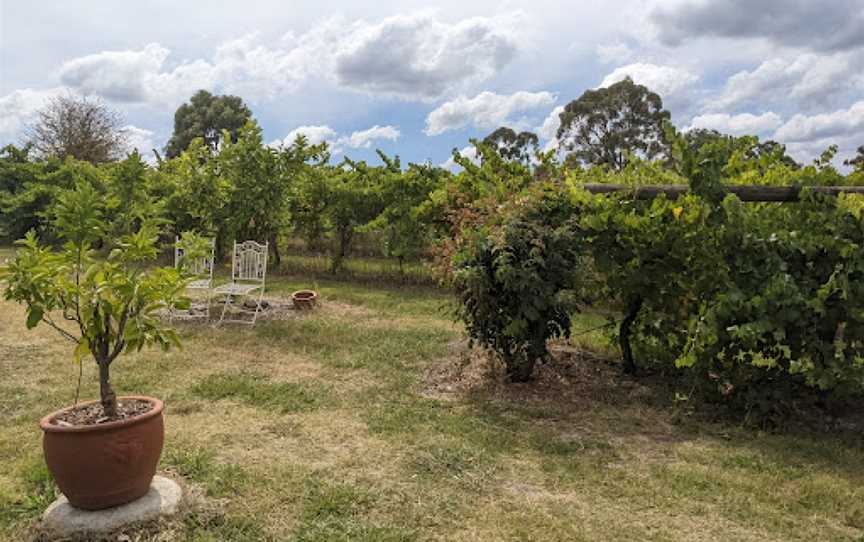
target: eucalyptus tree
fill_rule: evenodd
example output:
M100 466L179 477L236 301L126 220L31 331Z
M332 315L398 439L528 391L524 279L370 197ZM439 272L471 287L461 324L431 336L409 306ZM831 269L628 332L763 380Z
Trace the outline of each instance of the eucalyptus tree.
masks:
M514 160L526 165L529 165L539 150L539 139L537 135L531 132L523 131L518 133L508 127L500 127L485 137L482 142L496 150L503 158L510 160Z
M661 97L644 86L634 83L629 77L608 87L588 91L566 105L560 116L561 121L557 136L562 152L566 154L569 161L582 165L605 165L614 170L622 170L633 157L651 160L664 157L668 151L668 144L664 137L664 124L670 120L670 113L664 109Z

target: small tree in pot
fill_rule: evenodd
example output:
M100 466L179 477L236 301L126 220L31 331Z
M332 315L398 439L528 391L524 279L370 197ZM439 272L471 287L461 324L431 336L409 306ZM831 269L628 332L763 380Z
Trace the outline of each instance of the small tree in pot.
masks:
M76 188L61 194L53 211L53 227L64 243L59 251L41 244L32 231L18 243L20 248L3 275L5 298L24 304L27 309L27 328L45 323L74 345L74 357L79 363L89 353L98 366L101 401L76 405L47 416L42 421L46 461L61 490L75 507L91 509L105 508L133 500L147 492L161 453L163 434L160 400L151 398L131 397L119 402L111 384L110 367L123 352L139 350L148 345L159 345L166 349L179 344L175 332L164 324L158 313L177 301L185 283L179 270L146 265L158 255L158 220L139 216L136 225L112 247L104 238L110 226L105 216L106 198L88 183L80 183Z

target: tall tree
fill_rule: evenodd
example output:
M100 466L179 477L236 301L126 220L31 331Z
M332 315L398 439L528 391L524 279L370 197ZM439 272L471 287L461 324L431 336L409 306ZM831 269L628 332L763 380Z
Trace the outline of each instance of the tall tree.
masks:
M51 99L37 114L36 122L28 129L28 137L36 153L43 157L74 158L96 164L112 161L122 156L127 147L127 136L122 127L123 123L121 115L110 108L97 98L80 97L69 94Z
M240 130L252 117L251 112L240 97L231 95L214 95L204 90L200 90L192 96L188 103L184 103L177 109L174 119L174 132L165 149L166 154L170 159L179 156L189 145L194 138L201 137L212 151L216 150L221 142L223 130L230 132L232 142L236 142Z
M525 165L529 164L536 153L539 149L539 139L537 135L531 132L523 131L517 134L514 130L508 127L500 127L483 139L483 143L489 145L497 151L500 156L508 160L517 161Z
M664 137L663 124L671 118L669 112L664 110L661 97L644 86L635 84L629 77L608 87L586 91L582 96L566 105L560 116L561 122L557 135L562 150L569 153L568 160L587 165L607 165L615 170L624 169L632 155L648 160L664 156L669 149Z

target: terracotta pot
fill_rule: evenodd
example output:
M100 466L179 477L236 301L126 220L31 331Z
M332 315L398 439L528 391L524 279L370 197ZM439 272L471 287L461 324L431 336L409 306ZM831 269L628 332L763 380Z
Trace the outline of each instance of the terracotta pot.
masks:
M87 510L96 510L117 506L134 500L147 493L158 464L164 441L163 403L159 399L137 396L118 397L119 401L138 399L148 401L154 406L149 412L127 419L88 426L60 426L50 423L56 416L75 407L68 407L45 417L39 423L44 432L43 447L47 465L61 491L73 506Z
M311 309L315 307L317 302L318 296L317 292L310 290L302 290L292 293L291 297L294 307L298 309Z

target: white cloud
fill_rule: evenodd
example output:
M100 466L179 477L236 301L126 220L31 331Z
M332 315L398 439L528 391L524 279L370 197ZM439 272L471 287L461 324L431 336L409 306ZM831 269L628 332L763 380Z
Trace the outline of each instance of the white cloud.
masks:
M394 141L400 137L400 131L395 127L390 125L384 126L375 125L371 128L361 131L356 131L346 138L339 139L340 141L353 148L370 148L373 143L377 140L382 139Z
M713 129L725 134L738 135L756 135L765 134L775 129L783 123L780 116L773 112L766 112L759 115L745 113L734 115L722 113L700 115L692 119L691 124L688 129Z
M333 80L343 87L355 90L422 100L434 99L462 86L489 78L497 73L514 59L519 50L518 23L522 15L518 13L494 17L475 17L454 23L440 20L434 14L424 13L391 16L378 22L359 21L352 23L338 17L328 18L301 35L288 33L279 40L266 43L255 33L224 42L218 46L212 58L183 62L173 67L167 65L171 50L157 43L151 43L140 50L105 51L69 60L60 67L61 82L86 94L95 94L116 102L173 104L202 88L241 94L250 99L272 99L281 92L295 90L303 83L315 77Z
M287 146L292 145L296 139L298 135L304 135L308 143L312 145L318 144L326 141L332 143L336 141L338 133L327 125L311 125L309 126L301 126L290 131L283 139L272 142L270 146L277 146L280 144Z
M480 160L477 154L477 150L472 144L461 149L459 152L461 156L467 158L472 163L479 166ZM447 160L440 164L440 167L451 170L461 167L454 159L452 154Z
M615 64L629 61L633 58L634 54L633 50L627 45L621 42L617 42L615 43L598 45L595 50L596 54L602 62L609 64Z
M834 97L841 96L862 86L861 76L856 77L856 66L860 68L864 63L860 58L849 54L841 53L832 55L805 54L791 58L777 58L765 61L753 70L743 70L731 76L727 81L719 97L707 105L709 110L724 110L740 108L751 104L788 103L790 99L794 99L799 107L807 109L830 102Z
M635 63L624 66L618 67L604 78L599 87L606 87L630 77L636 83L647 87L665 99L687 88L699 80L698 76L683 68L646 63Z
M27 88L14 91L0 98L0 136L5 140L12 139L21 135L26 127L35 120L37 112L48 103L50 99L61 95L69 91L60 87L42 90L36 90Z
M343 86L375 93L387 93L409 98L434 99L464 84L482 81L498 73L515 58L519 50L521 13L492 17L474 17L454 23L439 20L433 13L422 13L392 16L374 24L362 21L348 28L335 45L335 72L338 80Z
M541 126L537 130L538 136L542 139L552 139L557 136L557 132L560 126L560 116L564 110L564 106L556 106L544 120Z
M329 38L325 36L335 32L334 20L327 20L305 34L299 39L292 34L287 34L278 43L263 45L258 34L254 33L224 43L217 48L212 63L212 68L214 83L233 93L263 98L274 98L279 92L295 90L319 68L315 61L327 52L324 44Z
M512 119L513 115L552 105L556 99L551 92L528 92L522 91L509 95L502 95L487 91L484 91L472 98L460 96L439 106L427 115L425 134L430 135L438 135L451 130L457 130L470 125L478 129L489 129L508 124L520 125L525 123L517 119Z
M80 91L85 94L96 94L110 100L125 102L143 101L148 98L150 91L147 87L152 77L157 77L170 51L156 43L151 43L139 51L106 51L77 58L66 62L61 66L59 76L63 83Z
M307 74L309 61L301 56L308 51L301 47L285 50L259 44L254 33L241 38L227 41L217 48L212 60L199 59L182 63L170 69L165 65L171 51L154 42L138 51L108 51L77 58L64 63L60 70L60 80L86 94L95 94L116 102L167 104L174 104L187 98L198 89L221 90L234 93L242 93L252 98L271 97L281 90L294 88Z
M541 140L546 141L543 147L544 153L557 148L559 144L557 137L557 133L561 123L560 116L564 110L564 106L556 106L544 120L542 124L537 129L537 133Z
M279 91L293 89L308 76L312 65L309 43L296 44L289 48L273 47L261 44L256 34L250 34L240 38L227 41L218 46L212 60L199 59L182 63L170 69L165 65L171 51L157 43L150 43L141 50L107 51L81 57L66 62L61 66L59 74L61 81L85 94L95 94L116 102L147 102L159 104L172 104L187 98L198 89L222 89L227 92L244 94L253 98L266 98L275 96ZM310 39L319 32L320 28L307 34Z
M781 45L795 47L809 47L819 50L844 50L864 47L864 7L859 0L833 0L829 2L774 0L737 0L709 1L663 2L650 15L659 30L661 40L669 45L677 46L684 40L710 37L743 38L756 38L768 40Z
M122 128L127 140L127 147L126 152L130 153L136 149L147 163L155 164L156 160L153 150L162 146L155 143L154 135L153 131L137 127L133 125L128 125Z
M864 142L864 100L855 103L847 109L809 116L800 114L794 116L775 131L774 137L782 142L802 142L823 140L837 138L859 137Z
M329 144L331 154L341 154L345 146L357 149L362 148L369 148L378 140L385 140L396 141L401 135L399 129L393 125L382 126L376 125L365 130L355 131L348 135L340 135L337 131L326 125L312 125L310 126L301 126L290 131L283 139L270 142L271 147L288 146L294 143L298 135L304 135L307 139L309 144L318 144L324 142Z
M864 100L855 103L848 108L826 113L810 115L796 114L777 129L772 138L785 144L790 155L802 162L807 162L817 157L831 145L837 145L839 151L834 163L838 165L843 158L854 155L856 149L864 140Z

